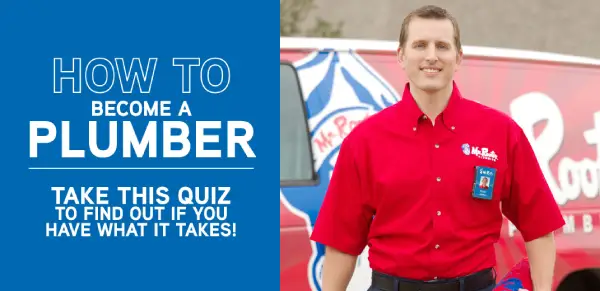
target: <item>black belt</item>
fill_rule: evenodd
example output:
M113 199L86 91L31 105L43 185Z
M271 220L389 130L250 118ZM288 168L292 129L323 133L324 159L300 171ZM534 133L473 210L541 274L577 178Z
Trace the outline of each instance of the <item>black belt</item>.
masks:
M488 269L460 278L448 279L429 281L423 281L409 280L384 274L374 271L372 275L372 286L378 289L386 291L469 291L477 291L490 286L496 282L494 269ZM463 281L463 289L461 289L461 281ZM394 287L396 281L398 286Z

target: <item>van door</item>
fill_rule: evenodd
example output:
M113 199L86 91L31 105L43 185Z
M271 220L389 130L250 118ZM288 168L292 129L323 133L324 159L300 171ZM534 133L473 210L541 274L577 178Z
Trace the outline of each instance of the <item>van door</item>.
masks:
M303 291L310 290L309 285L311 275L307 273L308 267L313 265L308 261L313 253L310 238L311 222L306 212L308 207L314 207L315 212L319 203L312 186L317 185L319 181L315 168L306 107L300 84L300 80L295 67L289 63L282 62L280 68L280 206L280 290L291 291Z

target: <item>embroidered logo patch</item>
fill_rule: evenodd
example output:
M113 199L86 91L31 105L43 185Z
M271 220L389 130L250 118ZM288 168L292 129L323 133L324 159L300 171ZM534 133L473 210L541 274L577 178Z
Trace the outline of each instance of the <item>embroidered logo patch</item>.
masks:
M498 157L495 151L491 150L486 147L481 147L483 148L472 146L471 147L468 143L464 143L461 147L463 153L468 156L469 155L473 155L479 158L484 160L488 160L496 162L498 159Z

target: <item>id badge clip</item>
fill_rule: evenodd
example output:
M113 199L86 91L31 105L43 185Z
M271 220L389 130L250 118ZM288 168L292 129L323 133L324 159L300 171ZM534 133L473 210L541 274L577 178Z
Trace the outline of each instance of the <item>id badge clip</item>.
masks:
M475 177L473 187L472 196L477 199L492 200L493 196L494 185L496 174L496 169L488 167L481 166L477 166L475 169Z

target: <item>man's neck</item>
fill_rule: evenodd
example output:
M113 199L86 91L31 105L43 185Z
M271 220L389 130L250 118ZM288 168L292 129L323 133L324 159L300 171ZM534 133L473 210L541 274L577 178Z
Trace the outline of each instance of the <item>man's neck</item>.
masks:
M438 91L433 92L429 92L423 91L419 89L414 86L410 86L410 91L418 106L421 110L431 120L432 124L440 113L444 111L447 105L453 90L453 85L448 86L448 87Z

